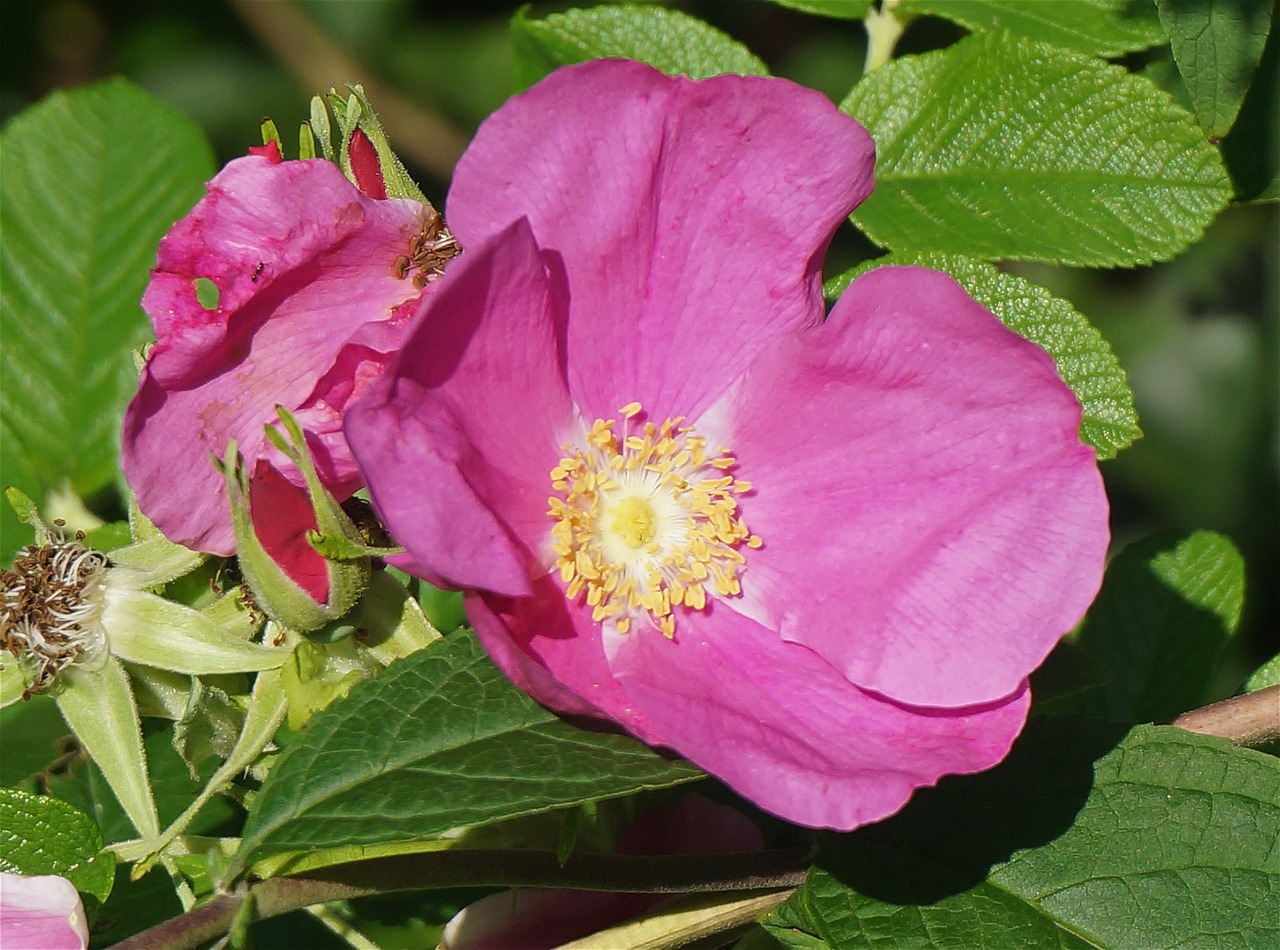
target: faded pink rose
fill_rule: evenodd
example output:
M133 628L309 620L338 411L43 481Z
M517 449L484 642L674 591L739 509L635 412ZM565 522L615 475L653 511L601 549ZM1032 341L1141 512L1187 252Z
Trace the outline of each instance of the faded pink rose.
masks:
M0 872L0 946L6 950L84 950L88 945L89 935L83 906L75 887L65 878L55 875L27 876Z
M629 62L601 61L561 70L507 104L484 124L456 170L447 213L467 252L421 309L398 357L347 414L346 433L382 519L407 550L406 568L433 582L467 589L467 613L495 662L523 689L561 712L610 719L647 743L674 749L768 811L801 824L847 829L887 816L944 774L981 771L1003 759L1028 714L1028 675L1083 613L1101 583L1108 507L1093 451L1078 439L1080 408L1045 352L1008 330L946 275L915 267L880 268L858 279L824 320L819 267L832 232L872 189L873 144L864 130L820 95L783 80L729 76L694 82Z
M363 485L340 430L342 410L379 373L400 344L405 326L423 294L423 272L410 265L412 243L434 215L424 204L405 199L376 200L361 193L329 160L280 161L278 150L271 146L229 163L208 185L208 194L164 237L143 303L158 337L124 420L122 466L143 510L170 539L204 552L233 554L234 543L223 479L209 458L225 456L228 440L234 437L251 474L265 466L277 473L265 500L254 508L259 530L295 539L293 551L282 554L287 567L302 567L293 578L322 602L328 589L323 562L302 537L314 524L296 467L264 439L264 427L277 421L277 405L292 411L304 429L324 485L341 500ZM196 294L203 280L216 287L217 304L206 308ZM284 512L301 513L302 521L283 523Z

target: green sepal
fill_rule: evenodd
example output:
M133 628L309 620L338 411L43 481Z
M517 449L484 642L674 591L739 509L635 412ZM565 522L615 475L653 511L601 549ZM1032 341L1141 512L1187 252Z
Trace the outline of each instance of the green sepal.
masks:
M319 96L313 96L310 105L310 119L309 126L319 143L323 157L331 161L336 161L332 139L331 125L328 110L324 99Z
M39 515L38 507L34 501L22 491L15 487L6 487L5 492L5 497L18 519L32 528L36 532L35 544L42 545L48 543L51 533Z
M349 639L322 647L308 641L299 642L295 647L291 659L281 669L280 680L287 703L287 718L289 730L297 732L310 718L336 700L347 695L355 685L376 672L376 665L355 648L353 640Z
M284 436L274 426L266 429L266 438L294 462L304 479L316 518L317 530L308 534L308 541L327 561L329 587L328 606L331 620L342 618L355 606L367 588L371 571L370 552L383 550L394 554L398 549L381 549L368 547L359 529L321 482L305 442L303 431L291 413L283 407L277 406L277 412L285 432Z
M409 655L441 638L440 632L430 623L419 604L399 582L385 572L374 572L368 591L360 604L358 642L379 662L385 665Z
M281 138L277 126L271 118L265 118L261 124L261 133L264 147L274 142L283 159L284 154L284 150Z
M60 712L84 749L100 769L127 816L145 839L159 834L159 822L149 780L147 763L143 749L138 713L128 676L120 662L109 655L100 667L95 669L79 664L67 668L60 676L62 688L55 697Z
M345 175L355 184L355 178L350 164L349 149L353 133L358 128L368 136L378 156L388 198L408 198L433 207L391 148L385 133L369 103L362 86L358 84L347 84L351 94L345 99L332 87L327 98L339 125L340 144L337 150L337 160ZM313 104L312 115L313 129L316 121L316 109Z
M126 661L190 675L207 675L257 671L280 667L288 657L290 651L238 639L234 631L220 627L200 611L146 592L119 588L108 581L104 594L103 625L108 632L111 653Z
M299 132L299 152L298 156L299 160L310 160L317 157L316 140L311 128L308 124L304 122L300 125Z
M151 853L139 866L145 869L151 866L165 847L183 832L209 800L224 789L235 777L255 763L273 739L284 718L286 707L286 694L282 684L281 671L271 670L258 674L243 719L238 738L223 763L210 778L204 789L153 845Z
M329 588L328 603L320 604L290 577L262 546L253 527L249 502L249 480L233 439L228 446L225 461L220 463L224 474L239 562L244 579L264 613L286 627L303 632L317 630L342 617L357 603L367 586L371 567L367 556L344 559L326 559ZM318 538L337 536L355 543L361 542L358 530L320 482L297 423L286 410L280 409L281 420L293 441L288 441L270 426L267 430L268 438L293 460L304 476L319 529Z
M0 709L5 708L23 697L27 688L27 678L17 660L5 653L0 659Z
M125 667L133 687L135 700L141 717L165 719L176 722L183 717L188 707L193 686L192 677L151 666L130 664L126 660Z
M110 561L113 568L136 576L134 582L138 588L158 588L191 572L204 563L205 555L172 542L162 535L157 535L110 552Z

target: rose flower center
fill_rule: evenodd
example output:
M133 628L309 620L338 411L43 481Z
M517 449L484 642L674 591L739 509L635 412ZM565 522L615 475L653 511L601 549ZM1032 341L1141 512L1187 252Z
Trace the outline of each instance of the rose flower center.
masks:
M595 622L611 621L619 633L626 633L634 621L646 618L668 638L675 636L675 606L704 610L709 591L727 597L741 593L739 576L747 561L740 547L759 548L762 540L749 532L739 511L737 497L751 490L751 484L728 473L737 461L727 450L709 454L706 440L680 417L640 424L632 422L642 412L639 402L621 408L622 421L596 419L580 445L563 446L564 455L550 474L554 494L549 499L549 515L553 518L552 549L570 601L584 593Z

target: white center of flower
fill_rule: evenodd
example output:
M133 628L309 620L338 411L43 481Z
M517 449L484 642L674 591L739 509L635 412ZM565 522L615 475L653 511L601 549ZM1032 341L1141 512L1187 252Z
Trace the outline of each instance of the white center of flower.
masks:
M751 484L728 473L737 461L726 449L709 455L705 440L679 418L634 424L642 406L634 402L619 410L623 418L620 434L617 420L597 419L579 446L564 446L565 455L549 475L557 495L549 497L554 557L571 601L584 592L596 622L611 621L620 633L628 632L633 622L647 617L667 638L675 635L675 607L704 610L709 592L731 597L741 592L739 576L746 563L740 547L759 548L762 540L748 531L739 512L737 497L751 490Z
M106 634L101 622L103 607L102 583L109 563L105 554L85 547L78 538L25 547L15 560L13 569L0 572L4 595L0 605L0 646L19 662L31 683L27 692L38 692L47 688L62 669L84 656L96 655L106 647Z

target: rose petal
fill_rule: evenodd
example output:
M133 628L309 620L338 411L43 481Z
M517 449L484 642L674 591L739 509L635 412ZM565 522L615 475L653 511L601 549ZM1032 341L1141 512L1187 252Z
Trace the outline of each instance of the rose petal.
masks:
M669 746L765 810L802 825L847 830L886 817L902 807L916 788L934 784L941 775L981 771L1001 761L1024 723L1030 698L1025 684L1002 702L959 710L923 710L895 704L862 691L804 645L782 642L775 633L717 603L709 611L682 614L674 641L650 629L631 632L611 662L618 680L658 744Z
M75 887L66 879L57 875L23 876L0 871L0 947L15 950L84 950L88 945L89 936L84 910Z
M392 371L347 413L345 434L363 468L373 501L391 532L430 579L452 586L473 586L511 595L528 593L530 572L539 572L537 551L524 546L547 537L549 476L573 417L560 369L559 343L564 309L562 291L546 273L526 222L518 221L487 245L469 249L444 279L419 316Z
M699 414L776 335L821 320L820 279L821 256L835 228L870 191L874 148L867 133L820 94L781 80L726 75L699 82L664 75L639 63L613 60L563 68L508 103L484 123L456 169L448 203L449 222L464 245L478 242L526 215L541 246L562 255L571 295L568 343L570 389L587 418L606 417L636 399L655 417Z
M958 706L996 700L1011 693L1082 614L1100 585L1107 540L1107 502L1092 450L1078 441L1079 406L1045 353L1005 328L946 275L918 268L880 268L862 277L843 296L826 324L782 343L761 358L717 411L729 416L727 440L739 462L737 473L757 487L742 503L747 524L764 539L764 548L749 553L740 610L826 657L854 682L903 702L929 706Z
M265 460L259 460L250 483L250 511L255 532L265 551L284 571L318 603L327 603L329 590L328 561L307 541L307 531L318 529L313 507L305 491L289 481Z
M407 200L373 201L350 184L332 163L322 160L273 163L267 157L251 156L233 161L209 183L209 193L161 242L158 264L142 302L155 324L157 341L125 418L121 463L143 510L169 538L196 549L224 555L233 552L233 541L221 477L208 458L223 455L232 436L251 466L264 453L291 479L292 464L264 448L263 426L276 420L275 406L300 407L364 323L390 320L402 303L420 296L411 281L397 279L392 266L421 225L423 206ZM211 280L218 290L218 306L207 310L197 299L197 279ZM322 478L328 478L324 459L319 459ZM175 483L174 470L185 475Z
M545 575L533 581L531 596L516 598L497 597L483 592L467 594L466 613L477 635L496 665L519 687L540 702L564 714L615 719L637 737L648 742L654 737L615 678L606 658L601 628L591 620L590 609L567 601L563 588L553 576Z

